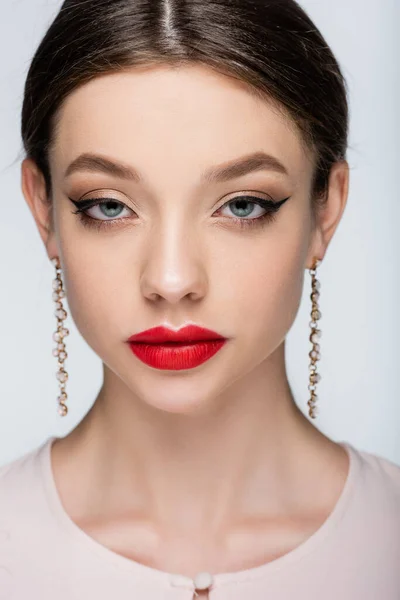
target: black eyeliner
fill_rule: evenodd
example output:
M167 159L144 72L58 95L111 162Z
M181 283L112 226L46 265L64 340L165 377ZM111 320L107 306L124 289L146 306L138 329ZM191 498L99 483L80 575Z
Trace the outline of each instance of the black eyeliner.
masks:
M72 198L68 196L68 199L74 204L78 211L74 211L74 214L81 212L93 206L102 202L111 202L119 204L123 204L112 198L100 198L76 201L72 199Z
M276 209L276 210L288 200L289 200L291 196L289 196L277 202L268 202L267 204L272 207Z

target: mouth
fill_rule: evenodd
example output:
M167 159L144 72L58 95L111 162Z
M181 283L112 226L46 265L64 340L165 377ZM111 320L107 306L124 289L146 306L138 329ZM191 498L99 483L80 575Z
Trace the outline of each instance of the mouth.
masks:
M207 341L205 342L227 339L215 331L194 325L191 324L177 330L162 326L155 327L144 331L129 337L128 342L135 343L160 344L177 344L181 343L186 345L202 341Z
M130 337L128 341L133 354L143 362L156 369L169 370L178 370L194 368L208 360L218 352L228 339L211 330L192 325L189 325L176 331L162 326L145 331Z

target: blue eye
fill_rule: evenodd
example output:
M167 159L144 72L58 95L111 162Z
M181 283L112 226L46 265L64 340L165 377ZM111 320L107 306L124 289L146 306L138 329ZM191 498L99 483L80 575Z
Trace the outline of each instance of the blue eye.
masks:
M73 203L77 206L77 210L73 214L83 213L87 216L87 211L93 208L99 208L98 214L95 216L89 215L92 219L107 220L108 217L113 218L120 215L123 209L128 207L124 204L117 201L113 199L109 199L93 199L76 202L71 199Z
M230 208L233 212L238 211L239 216L236 216L231 219L233 222L241 227L249 227L264 224L271 222L275 219L279 208L288 198L285 199L280 202L274 202L269 200L265 200L251 195L242 195L230 200L219 209L220 210L233 205L233 209ZM265 211L257 216L257 211L254 210L254 206ZM255 211L256 216L249 218L243 218L254 214Z
M111 198L97 198L79 201L75 201L71 198L68 199L78 208L73 213L78 215L84 225L90 228L100 229L104 227L112 227L118 225L118 221L123 221L134 212L123 203ZM275 219L280 206L287 201L290 197L285 198L278 202L264 199L250 195L240 195L226 202L217 212L229 206L234 206L240 216L228 217L227 220L242 228L261 225L271 222ZM254 214L254 206L264 209L264 213L255 217L245 218L249 215ZM87 212L92 209L97 209L97 215L91 215ZM124 218L115 218L120 216L126 208L127 214Z

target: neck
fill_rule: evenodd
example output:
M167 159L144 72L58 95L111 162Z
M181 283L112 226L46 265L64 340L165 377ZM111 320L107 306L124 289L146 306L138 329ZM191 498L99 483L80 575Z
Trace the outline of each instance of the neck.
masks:
M304 468L312 472L311 464L325 438L308 420L296 406L286 376L283 343L273 355L245 377L234 383L206 405L177 413L158 409L133 394L114 373L105 367L104 383L91 410L69 436L72 455L76 458L83 487L87 486L104 504L104 510L110 511L112 507L128 511L145 509L147 514L166 531L216 533L228 522L244 514L276 512L283 501L293 498L294 485L301 486L300 471L304 481Z

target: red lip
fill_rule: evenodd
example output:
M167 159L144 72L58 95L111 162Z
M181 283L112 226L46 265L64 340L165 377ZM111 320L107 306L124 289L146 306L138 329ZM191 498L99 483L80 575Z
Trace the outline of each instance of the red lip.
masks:
M133 354L143 362L154 368L161 369L176 370L193 368L201 364L213 356L225 343L227 339L211 330L192 325L189 325L176 331L161 326L150 329L130 337L128 341Z
M177 331L161 326L149 329L132 336L127 340L130 342L145 342L151 344L157 344L169 342L189 342L206 341L226 339L219 334L211 330L194 325L188 325Z

